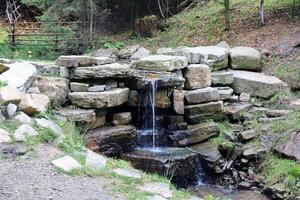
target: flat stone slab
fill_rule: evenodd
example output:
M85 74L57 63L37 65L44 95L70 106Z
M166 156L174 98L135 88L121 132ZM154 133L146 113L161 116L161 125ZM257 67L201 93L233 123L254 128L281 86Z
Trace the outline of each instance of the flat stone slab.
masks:
M38 126L45 128L47 128L53 131L54 133L55 134L59 136L63 135L64 133L61 127L56 124L52 121L47 119L41 118L42 119L35 118L35 120Z
M97 121L96 120L96 114L94 110L88 109L90 110L84 109L73 109L63 108L58 111L59 114L67 118L68 120L76 122L85 122L89 123Z
M187 60L185 57L179 56L159 55L151 55L140 59L140 60L134 63L134 67L137 69L145 70L160 71L167 71L169 72L185 68L188 64Z
M74 105L85 108L98 108L116 107L121 105L128 101L129 93L129 89L127 88L116 88L118 89L113 89L108 91L98 92L75 92L69 93L68 97L72 103Z
M234 120L238 120L242 118L243 118L242 114L247 111L251 108L251 104L245 103L233 103L229 105L224 107L225 114L231 119Z
M89 84L85 83L71 82L70 84L70 88L72 92L87 92L89 88Z
M18 112L20 113L17 113L15 117L12 119L15 121L22 124L31 124L31 120L32 121L30 117L26 114L22 112Z
M69 56L61 56L56 60L56 64L60 66L67 67L73 67L88 66L92 65L94 63L93 61L93 57L88 56L84 56L80 55L81 56L75 55L71 55Z
M217 89L209 87L206 88L194 90L186 90L184 91L185 99L188 105L189 104L196 104L208 102L215 101L219 100L219 94L217 90Z
M205 123L201 123L196 125L192 125L188 126L188 130L190 131L191 135L187 138L186 145L188 145L188 146L200 143L212 137L217 136L220 134L220 130L217 124L216 124L212 122L209 122Z
M91 59L93 64L100 65L110 64L116 62L116 59L111 58L107 57L94 57L92 58Z
M219 94L220 100L226 100L230 99L233 94L233 92L234 92L232 88L228 87L215 87L217 90Z
M33 81L36 77L37 73L36 67L33 65L29 63L21 62L14 62L16 63L8 64L9 70L6 71L0 75L0 80L7 83L8 86L16 88L21 91L24 92L28 89Z
M52 161L51 163L56 167L63 170L63 171L68 172L73 170L78 169L82 167L79 163L78 161L77 161L73 158L69 156L66 156L59 158Z
M102 169L106 167L107 162L107 158L104 156L100 154L98 154L90 150L87 150L86 155L86 166L94 169Z
M130 169L132 168L126 169L122 168L119 168L111 170L118 175L120 176L136 179L140 179L142 176L143 172L139 170L135 169Z
M233 85L234 92L239 94L244 93L248 93L252 96L265 98L269 98L287 86L286 83L274 76L269 76L262 73L253 72L236 70L232 70L235 79Z
M157 182L155 183L150 183L140 186L137 187L138 189L142 191L151 193L159 195L166 198L171 198L173 196L172 193L171 189L169 185L169 184Z
M283 134L281 134L287 137L286 141L282 142L278 142L280 143L276 145L275 150L279 153L284 155L288 157L296 160L300 160L300 130L295 130L297 131L290 131Z
M131 78L133 75L133 69L128 65L126 64L115 63L111 64L108 64L96 66L88 67L81 67L75 68L70 70L70 78L75 79L90 79L109 78Z
M121 153L132 151L135 148L136 144L136 140L137 132L135 127L130 125L121 125L117 126L107 127L102 127L88 131L87 134L85 134L84 138L86 142L88 148L96 152L102 153L103 154L107 156L120 156Z

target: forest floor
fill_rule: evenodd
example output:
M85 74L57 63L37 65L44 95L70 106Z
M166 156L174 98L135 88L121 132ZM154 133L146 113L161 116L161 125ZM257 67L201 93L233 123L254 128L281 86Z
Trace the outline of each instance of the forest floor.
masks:
M114 184L113 180L99 176L100 177L76 176L69 176L59 172L55 168L51 163L52 160L64 154L62 152L52 145L48 144L40 144L30 156L26 155L22 157L6 159L0 159L0 200L25 200L33 199L31 200L40 199L46 200L54 199L77 200L91 200L95 199L108 200L112 200L125 199L120 195L113 192L111 188Z

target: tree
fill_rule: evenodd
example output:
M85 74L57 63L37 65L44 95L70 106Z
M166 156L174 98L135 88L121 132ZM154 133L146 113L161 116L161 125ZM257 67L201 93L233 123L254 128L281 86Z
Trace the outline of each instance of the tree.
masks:
M225 29L226 31L230 31L230 0L224 0L225 14Z
M265 25L264 12L264 0L260 0L260 4L259 19L259 26L264 26Z

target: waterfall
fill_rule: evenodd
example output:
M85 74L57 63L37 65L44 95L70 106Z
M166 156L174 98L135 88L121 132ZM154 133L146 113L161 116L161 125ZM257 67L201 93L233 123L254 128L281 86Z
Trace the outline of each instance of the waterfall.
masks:
M152 90L150 97L151 95L151 101L152 99L151 103L152 113L152 148L155 149L156 147L156 133L157 135L156 126L156 99L157 83L156 85L157 81L154 79L153 79L149 82L151 82L151 92Z

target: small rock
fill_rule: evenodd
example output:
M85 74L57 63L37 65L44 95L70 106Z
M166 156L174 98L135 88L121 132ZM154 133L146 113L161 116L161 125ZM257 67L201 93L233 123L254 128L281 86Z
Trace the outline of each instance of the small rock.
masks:
M76 92L87 92L89 88L89 84L82 83L72 82L70 84L71 91Z
M243 102L248 102L250 100L251 96L250 94L246 93L241 93L239 97L239 100Z
M96 85L88 88L88 92L101 92L105 90L106 86L107 85Z
M63 170L63 171L68 172L82 167L75 159L69 156L65 156L60 158L59 158L52 161L51 163L56 167Z
M253 129L254 130L249 130L241 132L238 136L239 140L242 141L248 141L256 137L257 135L256 131Z
M43 118L41 119L35 118L35 120L38 126L45 128L47 128L53 131L56 135L60 136L64 134L63 130L56 124L50 120L45 119Z
M9 103L6 107L6 111L8 118L11 118L15 115L18 108L15 104Z
M3 143L8 143L12 142L12 140L9 133L5 130L4 129L0 129L0 144Z
M262 147L252 147L250 146L243 151L243 156L247 159L257 158L257 157L263 153L267 152L266 151L266 149Z
M142 176L142 171L136 169L130 168L132 169L117 168L118 169L113 169L113 172L119 175L120 176L127 177L135 179L140 179Z
M19 110L20 110L29 115L31 115L35 113L46 112L48 109L50 105L50 102L49 97L43 94L27 94L25 95L24 95L19 105Z
M129 112L124 112L122 113L117 113L113 115L113 124L116 125L123 125L130 124L132 117L131 118L131 113Z
M300 130L297 130L293 131L288 131L280 135L285 136L286 139L283 141L279 141L275 148L276 151L281 154L285 156L296 160L300 160Z
M22 124L31 124L31 118L23 112L19 112L14 118L14 121L18 122Z
M251 184L247 182L243 181L239 183L238 188L241 190L249 190L251 188Z
M130 58L131 61L139 60L140 59L150 55L151 53L151 52L143 47L138 48L137 50Z
M269 117L283 117L287 116L290 112L290 110L268 110L267 112L266 110L266 115Z
M291 109L296 111L300 111L300 99L290 102L289 107Z
M225 112L228 117L233 120L238 120L243 118L243 113L249 110L251 106L251 104L245 103L233 103L229 105L224 107Z
M137 52L140 47L139 45L131 45L133 46L128 46L120 50L118 54L120 58L125 59L129 59L133 54Z
M151 193L159 195L166 198L171 198L173 195L169 185L165 183L155 182L157 183L150 183L140 186L137 187L138 189L142 191Z
M106 167L107 159L107 158L90 150L87 150L86 155L86 166L87 166L94 169L102 169Z
M229 87L215 87L217 90L219 94L220 100L227 100L231 98L233 93L233 89Z
M27 137L37 136L38 134L38 132L34 130L31 126L27 124L25 124L21 125L15 132L14 135L15 139L17 142L21 142L26 140L26 136Z

